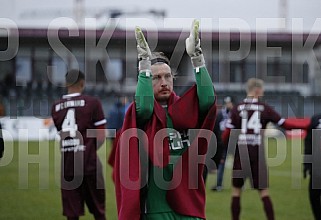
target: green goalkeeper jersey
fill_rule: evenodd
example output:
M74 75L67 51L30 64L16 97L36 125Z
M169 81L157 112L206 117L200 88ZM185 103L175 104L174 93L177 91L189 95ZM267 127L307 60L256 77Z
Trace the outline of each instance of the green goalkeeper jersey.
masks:
M166 167L161 168L151 165L148 174L147 194L145 204L147 214L166 213L173 212L166 199L166 193L169 183L172 178L173 171L175 164L182 154L187 150L190 145L189 139L187 134L187 130L180 133L173 128L172 120L167 113L167 124L170 153L170 162ZM138 84L136 90L135 100L136 104L137 120L141 123L145 123L151 118L153 111L154 97L152 83L152 77L146 76L146 73L140 73L138 77ZM194 69L195 78L196 78L197 91L200 113L205 114L215 101L214 90L211 79L206 68L207 67L203 67ZM167 112L167 106L164 107Z

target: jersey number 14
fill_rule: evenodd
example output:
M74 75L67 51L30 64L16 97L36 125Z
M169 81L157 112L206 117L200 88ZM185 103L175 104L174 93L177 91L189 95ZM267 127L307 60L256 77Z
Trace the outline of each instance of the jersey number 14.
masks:
M248 132L248 129L252 129L255 134L259 134L262 127L262 125L260 119L260 112L258 111L254 111L249 120L248 117L248 111L243 110L240 114L241 118L242 116L241 131L244 135L245 134Z

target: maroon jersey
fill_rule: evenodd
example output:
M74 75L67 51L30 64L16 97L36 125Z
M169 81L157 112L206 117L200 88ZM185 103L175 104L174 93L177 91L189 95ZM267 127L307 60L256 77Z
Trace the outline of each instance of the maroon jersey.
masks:
M281 118L279 114L273 109L269 106L264 103L260 102L256 99L245 99L244 101L236 106L232 109L230 119L228 120L227 127L233 129L240 129L240 133L238 136L238 140L237 144L239 145L256 146L260 146L262 143L262 129L265 129L267 124L270 122L277 124L280 126L284 123L285 120Z
M95 129L97 126L104 125L106 122L100 101L98 99L78 93L64 95L63 98L55 102L52 107L52 117L55 125L61 137L60 144L62 156L62 171L65 176L71 176L83 174L94 174L98 168L101 168L101 164L98 159L96 151L97 149L97 141L95 136L87 129Z
M281 125L283 124L285 120L281 118L279 114L273 110L270 106L260 102L256 99L245 99L244 101L232 109L231 114L226 127L233 129L238 129L237 144L233 167L232 182L234 187L241 188L244 184L245 179L249 177L252 185L255 189L264 189L268 187L268 179L263 142L263 138L264 130L269 122Z

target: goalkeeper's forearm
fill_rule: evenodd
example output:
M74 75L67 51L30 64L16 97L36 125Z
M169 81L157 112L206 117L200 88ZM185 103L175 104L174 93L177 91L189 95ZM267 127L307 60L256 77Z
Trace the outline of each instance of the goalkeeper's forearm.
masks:
M212 106L215 101L215 93L213 85L212 80L208 72L204 62L203 63L200 67L194 67L194 72L196 80L197 89L197 93L199 101L199 107L201 112L203 113L205 112Z
M152 82L151 68L150 61L148 60L141 60L139 63L139 71L137 87L136 88L135 99L137 118L144 121L148 120L151 116L153 111L154 105L154 96Z

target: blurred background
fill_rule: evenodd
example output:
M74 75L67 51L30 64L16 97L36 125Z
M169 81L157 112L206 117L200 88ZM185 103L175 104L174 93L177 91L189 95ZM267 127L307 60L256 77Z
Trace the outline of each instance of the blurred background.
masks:
M173 1L165 0L158 2L144 0L137 2L132 1L66 0L45 1L35 0L1 0L0 39L0 65L1 101L4 107L5 115L13 117L24 116L49 117L52 102L65 93L64 78L67 69L78 68L86 73L86 93L102 98L106 116L114 103L122 96L127 96L131 100L135 90L137 71L137 60L136 45L133 28L139 24L146 32L146 37L153 50L162 51L170 57L173 70L179 74L175 84L177 93L181 94L193 81L192 67L185 51L185 43L193 17L201 20L201 41L208 69L211 74L220 105L224 96L229 95L240 101L244 96L244 82L251 77L258 77L266 82L265 98L285 117L305 117L321 110L320 93L321 74L320 69L321 50L320 46L321 40L319 35L321 28L320 13L321 1L312 0L308 3L297 0L282 0L262 1L248 0L240 2L231 0L223 1Z

